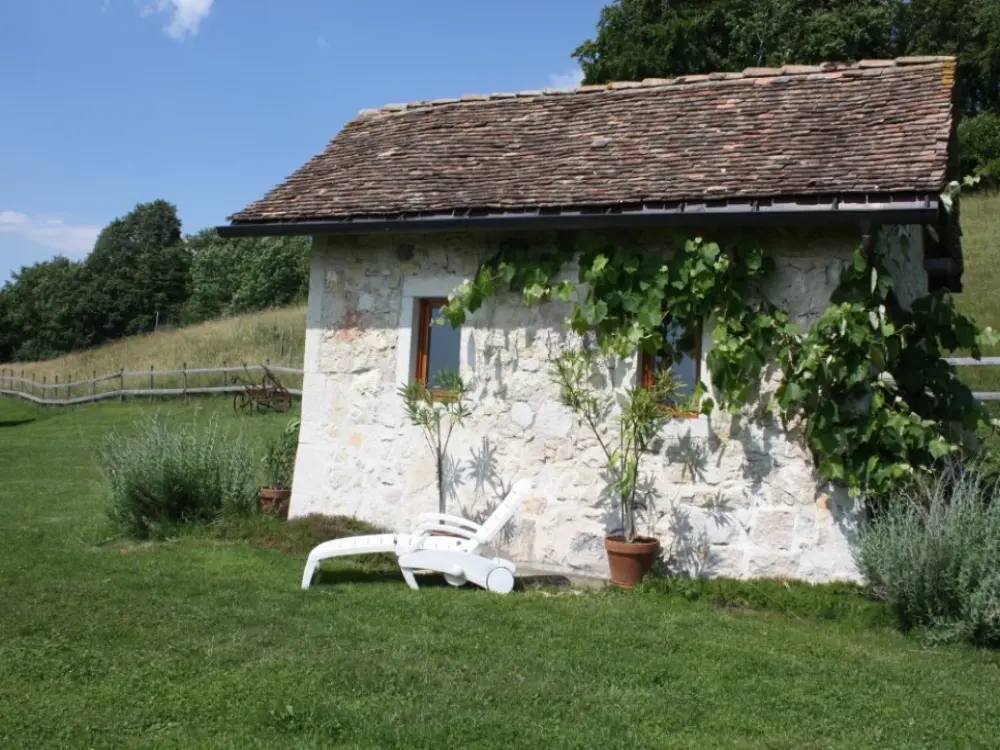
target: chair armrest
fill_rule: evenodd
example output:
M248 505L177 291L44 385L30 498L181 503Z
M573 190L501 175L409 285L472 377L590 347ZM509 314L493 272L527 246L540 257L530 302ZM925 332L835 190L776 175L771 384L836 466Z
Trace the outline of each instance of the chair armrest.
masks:
M428 522L418 526L418 535L423 536L428 536L433 532L437 532L466 539L470 539L474 538L476 531L451 525L434 523L435 522Z
M453 526L466 527L475 531L479 530L480 525L465 518L453 515L437 513L424 513L419 516L419 523L422 525L432 522L439 522Z

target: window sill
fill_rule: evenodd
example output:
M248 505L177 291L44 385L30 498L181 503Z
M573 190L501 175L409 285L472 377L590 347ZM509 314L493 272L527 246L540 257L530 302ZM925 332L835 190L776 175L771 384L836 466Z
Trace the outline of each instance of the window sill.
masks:
M708 439L712 431L710 418L706 415L698 414L684 418L676 418L666 425L662 433L663 437L678 439Z
M667 408L669 414L673 419L682 421L689 420L695 420L702 416L701 412L693 410L671 409Z
M678 420L695 420L702 416L701 412L699 410L676 408L665 405L661 407L663 412L667 414L671 419Z

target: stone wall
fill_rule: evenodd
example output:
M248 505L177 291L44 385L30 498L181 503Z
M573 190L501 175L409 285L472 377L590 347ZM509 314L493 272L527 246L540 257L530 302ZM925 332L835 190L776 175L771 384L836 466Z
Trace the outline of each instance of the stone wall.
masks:
M291 512L294 517L314 513L354 515L395 530L413 529L418 514L438 509L434 462L419 429L408 424L396 389L412 373L412 316L417 297L445 296L493 252L489 236L458 234L387 238L317 238L312 259L302 426ZM560 403L548 374L549 363L573 338L562 326L568 309L558 302L531 309L508 297L489 301L462 329L462 375L473 385L472 418L453 436L447 470L448 510L475 518L485 516L517 477L532 478L535 490L498 546L515 560L545 569L600 575L607 573L603 537L616 521L604 498L603 455L590 434ZM670 566L693 574L741 577L782 576L815 581L858 578L851 551L856 519L854 505L843 493L820 485L798 433L787 434L777 425L725 414L671 423L658 450L643 461L651 499L647 530L662 540ZM767 296L807 326L822 313L857 240L857 234L776 232L763 240L779 263ZM920 247L913 247L911 262L898 265L899 284L909 290L918 288L923 277ZM617 386L635 381L634 361L617 373ZM712 344L706 325L705 354Z

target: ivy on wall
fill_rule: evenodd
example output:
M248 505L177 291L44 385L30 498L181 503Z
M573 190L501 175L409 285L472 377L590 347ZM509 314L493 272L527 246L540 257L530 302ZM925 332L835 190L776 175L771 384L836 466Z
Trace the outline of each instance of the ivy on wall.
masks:
M937 291L918 300L907 311L898 303L886 264L889 244L884 238L869 250L857 248L823 314L806 332L789 323L789 314L768 301L763 288L775 269L774 259L754 242L738 242L726 247L699 238L677 239L668 248L650 252L641 235L609 234L568 235L552 234L541 243L509 241L468 280L454 290L442 314L454 326L459 326L488 299L502 292L518 292L526 304L540 304L555 299L573 303L568 322L574 332L594 335L599 350L625 357L639 350L694 354L694 340L664 341L661 324L668 317L695 331L694 321L711 319L713 344L706 361L719 404L735 413L756 402L764 368L776 364L782 380L757 414L761 419L779 418L786 425L799 419L822 478L846 484L853 494L875 503L903 480L933 467L936 461L971 446L977 429L988 424L985 412L943 357L960 348L979 358L982 346L994 341L992 330L978 330L972 321L958 312L951 294ZM568 264L577 261L576 281L564 278ZM709 414L716 404L704 397L699 408Z

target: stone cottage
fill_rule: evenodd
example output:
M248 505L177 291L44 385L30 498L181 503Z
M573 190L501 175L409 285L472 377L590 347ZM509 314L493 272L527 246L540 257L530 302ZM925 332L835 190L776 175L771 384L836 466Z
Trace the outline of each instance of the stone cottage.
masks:
M431 382L439 368L456 369L473 385L472 416L452 440L447 475L448 511L475 516L486 513L517 477L533 478L535 489L503 543L510 558L543 569L603 575L607 564L602 542L612 515L601 499L603 458L590 436L561 404L548 372L551 360L570 341L561 302L526 308L514 295L491 300L458 330L432 323L444 299L511 235L529 241L551 230L579 232L643 229L652 246L679 232L689 236L756 235L779 263L767 295L806 326L824 310L845 261L882 226L909 235L909 252L895 264L897 291L907 300L938 286L959 289L961 254L939 197L952 172L954 59L929 57L770 69L416 102L363 111L316 156L275 189L237 214L220 231L229 236L299 234L313 236L302 424L290 514L349 514L399 531L413 528L417 514L438 509L435 465L419 429L408 424L397 389L414 378ZM812 458L798 435L747 417L717 414L672 422L659 451L645 459L656 507L649 520L673 566L699 575L778 576L818 581L857 578L851 547L858 513L845 493L818 482ZM711 346L710 320L704 322L699 353L672 365L691 388L698 380L712 393L705 358ZM619 386L633 384L650 365L638 353Z

